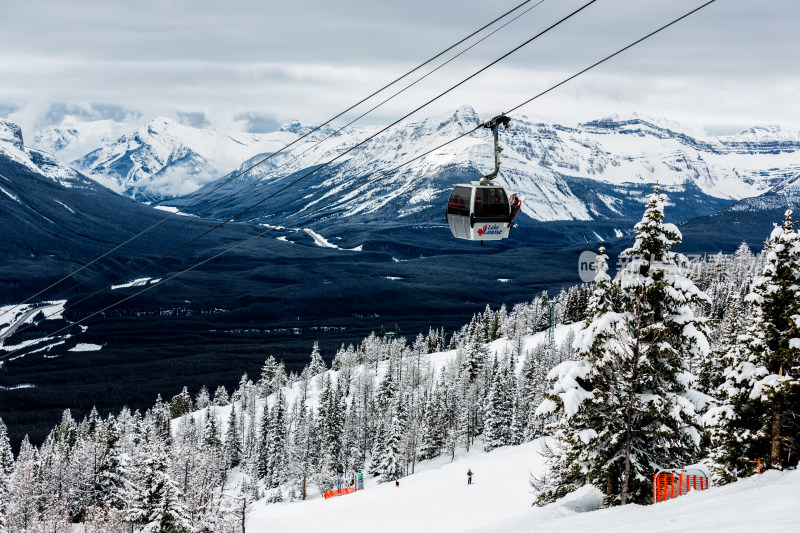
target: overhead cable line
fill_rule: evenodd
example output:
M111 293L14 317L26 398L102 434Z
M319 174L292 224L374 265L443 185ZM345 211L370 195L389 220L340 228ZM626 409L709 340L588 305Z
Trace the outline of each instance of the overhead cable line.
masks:
M369 136L328 161L318 166L252 205L217 224L211 228L163 254L147 264L68 306L70 309L122 281L141 272L202 238L248 212L326 167L398 124L409 117L467 82L571 18L599 0L591 0L570 13L485 66L444 91L435 96L398 119Z
M154 288L170 281L195 269L273 231L276 227L271 227L243 241L238 242L222 251L166 278L151 284L115 303L111 304L49 334L54 335L64 331L71 327L111 309ZM484 126L484 122L474 128L388 170L380 172L377 176L344 191L326 201L282 221L278 226L283 226L324 207L343 197L392 173L407 165L424 157L476 131ZM641 38L598 61L586 68L513 107L507 113L517 110L582 74L602 64L634 46L655 35L715 2L717 0L710 0L705 3L653 31ZM21 347L4 355L0 356L0 361L21 351L26 347Z
M341 112L280 149L272 153L213 188L187 205L168 215L104 253L44 288L10 309L7 313L11 313L15 310L41 295L52 288L71 278L80 272L125 246L144 234L154 229L203 199L224 186L299 142L385 90L460 45L533 0L525 0L519 4L432 57Z
M347 123L293 157L286 165L291 164L310 151L393 99L431 75L518 19L547 0L540 0L538 2L444 62ZM266 173L242 188L235 191L199 213L195 214L188 213L191 218L160 236L142 246L142 250L147 250L170 235L192 223L236 196L249 189L268 177L270 173ZM134 271L130 272L116 281L96 291L83 299L71 304L68 308L77 305L116 284L144 270L159 260L156 260ZM100 276L99 272L85 282L80 282L76 285L64 289L52 299L57 300L66 293L86 284L90 283ZM209 195L204 195L183 208L189 207ZM228 184L232 180L228 180L223 185ZM212 193L220 188L216 187ZM241 173L233 178L240 177Z

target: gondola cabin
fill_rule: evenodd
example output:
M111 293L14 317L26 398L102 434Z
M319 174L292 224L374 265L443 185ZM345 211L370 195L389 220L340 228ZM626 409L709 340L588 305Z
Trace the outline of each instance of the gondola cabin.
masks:
M446 217L451 231L454 237L473 241L500 240L509 236L510 207L509 199L505 191L501 186L490 184L482 185L478 180L469 184L459 184L455 186L449 198Z

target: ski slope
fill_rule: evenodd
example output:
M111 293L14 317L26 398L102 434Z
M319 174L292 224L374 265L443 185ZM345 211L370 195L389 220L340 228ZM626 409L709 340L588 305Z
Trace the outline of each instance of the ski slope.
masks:
M539 474L544 467L544 458L537 453L537 441L519 446L501 448L485 454L475 447L468 453L461 452L452 463L448 456L418 465L417 473L401 479L399 489L392 483L378 485L373 479L367 479L364 491L324 501L319 495L305 502L288 502L265 505L262 500L256 503L247 523L247 530L257 532L332 533L373 530L383 533L467 532L480 533L614 532L683 533L701 532L752 533L762 531L772 533L800 532L800 471L780 472L772 471L729 485L693 493L678 499L651 506L631 505L619 508L596 510L601 500L600 492L590 487L585 487L560 501L543 508L530 507L534 498L528 483L529 473ZM466 485L466 472L470 468L475 473L473 485Z

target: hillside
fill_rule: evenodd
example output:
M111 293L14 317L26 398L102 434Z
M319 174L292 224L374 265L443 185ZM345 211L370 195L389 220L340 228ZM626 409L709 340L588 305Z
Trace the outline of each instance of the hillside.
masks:
M319 498L304 502L289 502L266 505L256 504L247 524L248 531L276 531L345 533L356 529L373 528L384 533L404 533L410 531L496 533L557 533L569 531L590 531L594 533L616 533L621 531L663 533L707 533L711 532L748 533L759 531L774 533L795 533L800 527L800 508L797 504L796 490L800 483L800 471L779 472L773 471L729 485L717 487L651 506L629 506L597 510L601 493L588 489L582 489L558 502L543 508L530 507L533 497L528 481L530 473L541 474L544 459L537 453L538 441L515 447L504 447L485 454L477 450L457 456L451 463L446 457L421 464L417 473L402 479L399 489L392 484L377 485L368 481L363 492L326 500ZM473 485L467 486L465 473L470 468L475 474Z

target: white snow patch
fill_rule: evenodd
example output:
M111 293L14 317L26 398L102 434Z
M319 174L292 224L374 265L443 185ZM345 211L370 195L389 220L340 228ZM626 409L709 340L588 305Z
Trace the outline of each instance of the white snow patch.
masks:
M73 214L75 214L75 211L65 204L59 201L54 199L54 201L69 211Z
M0 386L0 390L14 390L23 389L36 388L36 385L26 383L22 383L24 384L20 384L11 386Z
M319 234L312 230L307 228L303 230L314 239L315 245L322 247L348 251L363 251L363 245L360 245L354 248L349 249L340 247L330 242Z
M135 287L144 286L148 284L154 284L160 282L161 278L154 279L152 278L139 278L124 284L116 285L112 285L111 289L115 290L123 288Z
M319 234L312 230L307 228L303 230L314 239L314 241L317 246L329 248L340 249L339 247L331 243L326 239Z
M78 343L77 345L69 350L67 351L75 352L97 351L102 349L102 345L100 345L89 343Z
M158 205L154 206L154 210L155 209L172 213L176 213L181 216L195 216L188 213L181 211L177 207L164 205Z
M22 203L17 196L16 196L5 189L1 187L0 186L0 191L7 195L9 197L13 200L20 204Z

